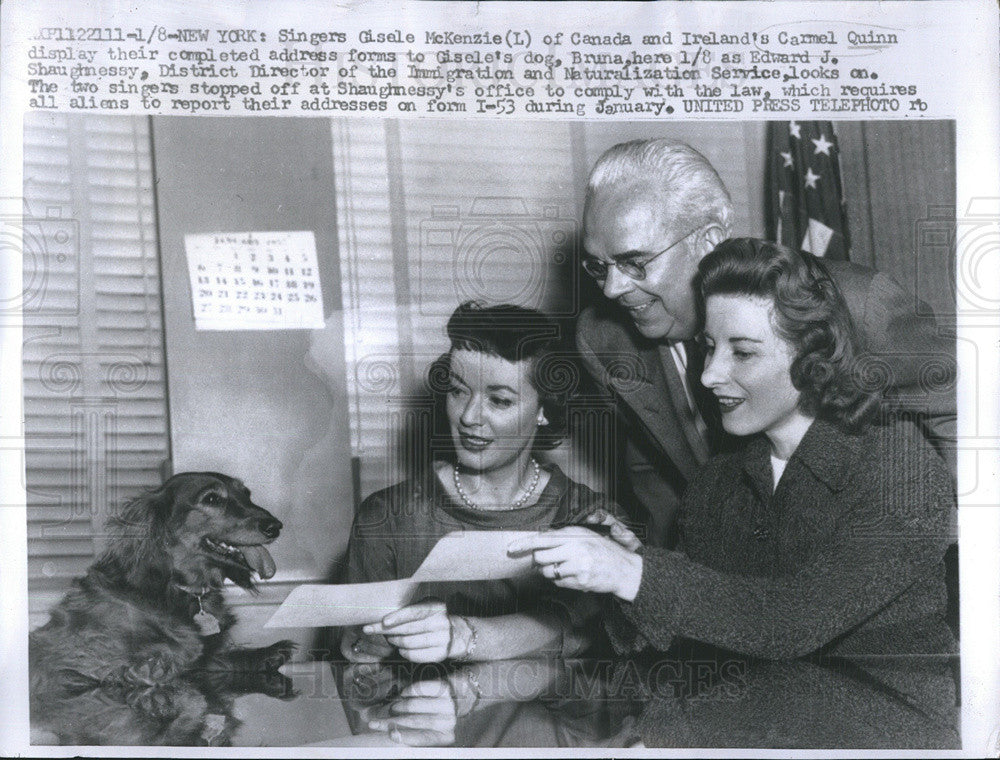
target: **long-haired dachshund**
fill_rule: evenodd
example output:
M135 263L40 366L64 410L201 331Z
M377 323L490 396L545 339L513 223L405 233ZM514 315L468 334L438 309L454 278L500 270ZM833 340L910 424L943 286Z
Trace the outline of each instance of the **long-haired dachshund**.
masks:
M54 733L61 743L79 745L227 745L237 724L231 713L233 694L257 691L280 697L292 696L289 682L276 669L290 657L295 646L287 640L256 650L231 649L227 634L236 619L223 600L222 585L226 578L251 591L255 572L262 580L273 576L276 566L264 545L277 538L283 523L250 500L250 492L240 481L216 472L176 474L159 488L132 501L108 523L109 541L106 551L51 612L50 622L29 635L30 704L32 728Z

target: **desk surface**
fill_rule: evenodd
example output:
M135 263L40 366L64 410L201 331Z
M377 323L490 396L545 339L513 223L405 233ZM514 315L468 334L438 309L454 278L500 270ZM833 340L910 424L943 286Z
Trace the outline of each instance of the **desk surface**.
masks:
M434 717L432 730L409 733L404 742L432 746L489 747L631 747L640 742L661 747L955 749L960 748L952 661L928 657L865 658L863 674L858 662L750 661L732 655L724 660L658 658L645 672L633 662L526 660L468 664L456 670L437 664L398 663L372 666L335 665L322 661L291 663L281 669L291 681L295 694L286 700L255 693L241 696L234 701L233 714L241 722L232 737L233 746L401 748L385 731L371 731L371 720L399 720L401 711ZM40 728L32 731L31 744L55 744L59 739ZM437 688L436 697L422 703L405 690L416 682L420 692ZM477 683L479 699L469 699L471 682Z
M298 696L286 701L259 694L242 695L234 702L234 716L243 722L233 737L234 746L302 746L341 739L347 740L353 737L338 690L334 674L329 663L316 661L289 664L281 670L293 681ZM389 740L385 737L376 737L381 739L383 745Z
M397 685L382 691L366 676L354 680L352 668L320 661L287 664L281 671L292 680L297 695L285 701L260 694L243 695L234 702L234 715L242 722L233 737L233 746L320 746L401 747L384 732L371 732L366 725L370 718L391 713L398 690L414 680L431 681L444 679L444 666L389 665L381 671ZM454 740L445 743L465 747L520 746L554 747L602 745L608 736L607 705L594 693L578 693L572 696L556 693L563 688L571 690L577 662L526 660L472 665L478 674L477 679L487 691L472 711L454 720ZM587 690L593 692L594 684L588 681Z
M870 674L859 677L851 663L819 663L804 661L756 662L738 658L723 661L658 659L651 679L613 662L530 660L469 664L457 672L473 671L483 697L457 719L452 711L444 722L446 740L425 743L461 747L628 747L643 739L656 746L794 748L959 748L954 691L949 662L935 659L889 658ZM280 700L258 694L237 698L234 713L243 722L232 740L235 746L323 746L400 747L384 732L372 732L367 725L372 718L396 717L402 689L415 680L447 682L449 670L441 665L391 664L360 672L355 667L318 661L288 664L283 669L298 693L293 699ZM887 684L917 687L917 701ZM443 700L451 712L451 696Z

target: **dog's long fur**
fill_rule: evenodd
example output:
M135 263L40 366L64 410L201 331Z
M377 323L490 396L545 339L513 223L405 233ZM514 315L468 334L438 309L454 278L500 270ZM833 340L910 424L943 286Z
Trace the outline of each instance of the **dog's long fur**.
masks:
M223 598L222 587L225 577L252 591L252 568L273 575L274 566L262 545L275 540L282 526L276 518L250 500L250 492L237 480L214 472L176 474L159 488L126 505L121 514L109 521L109 547L52 611L49 622L29 635L29 660L32 727L56 734L61 743L79 745L227 745L237 724L231 713L233 694L254 691L291 697L290 683L276 669L289 658L294 647L286 640L255 651L230 649L227 633L236 620ZM244 549L237 554L214 551L204 541L205 537ZM218 620L217 634L197 624L199 609Z

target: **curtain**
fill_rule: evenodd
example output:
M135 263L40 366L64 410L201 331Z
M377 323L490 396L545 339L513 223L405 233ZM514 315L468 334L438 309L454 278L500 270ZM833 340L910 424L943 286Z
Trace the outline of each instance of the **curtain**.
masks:
M946 121L838 122L844 190L851 232L853 261L889 273L905 288L927 303L944 320L943 325L954 325L955 301L954 243L956 210L955 141L954 122Z

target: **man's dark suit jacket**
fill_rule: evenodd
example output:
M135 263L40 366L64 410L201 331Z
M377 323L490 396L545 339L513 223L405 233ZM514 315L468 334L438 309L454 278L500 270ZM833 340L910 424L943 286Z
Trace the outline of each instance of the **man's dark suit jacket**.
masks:
M696 470L714 453L695 430L680 377L670 360L664 362L666 343L643 338L616 304L607 303L586 309L577 320L576 345L591 376L614 396L620 424L618 453L629 489L612 494L621 503L637 505L646 524L646 543L670 547L675 539L674 524L680 497ZM930 309L886 275L848 262L825 261L842 293L858 329L866 354L858 366L858 380L872 388L884 388L891 407L913 412L927 436L954 470L956 345L953 333L940 329Z

